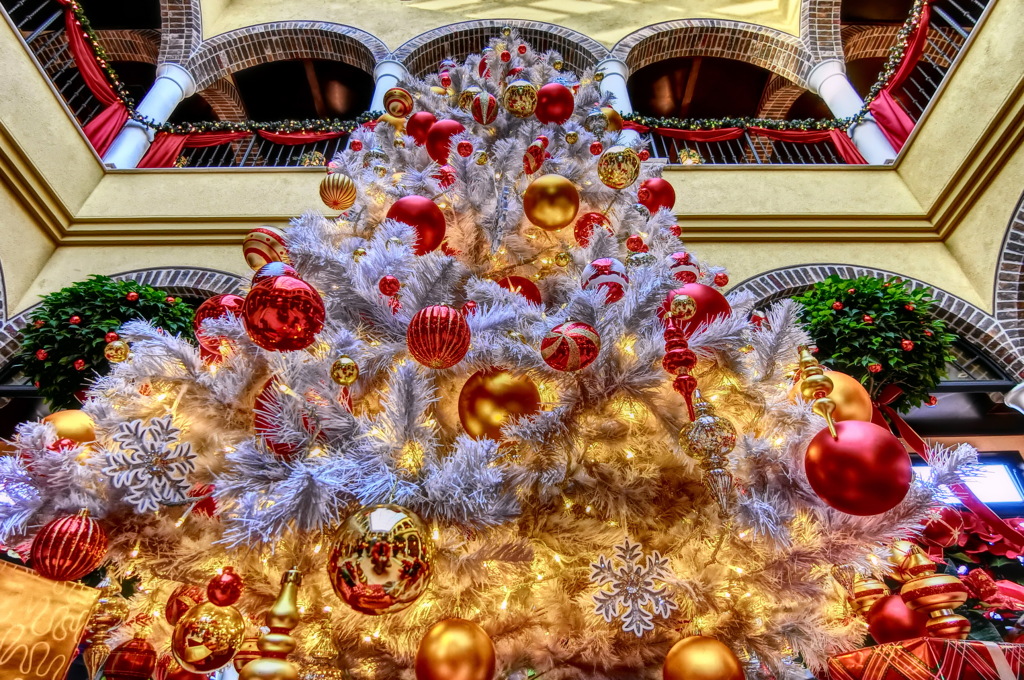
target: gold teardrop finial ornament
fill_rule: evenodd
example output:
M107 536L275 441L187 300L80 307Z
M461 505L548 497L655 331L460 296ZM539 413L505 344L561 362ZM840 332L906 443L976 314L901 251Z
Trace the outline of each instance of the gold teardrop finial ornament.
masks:
M731 421L726 418L716 415L713 406L701 396L700 390L696 390L692 396L696 418L684 427L680 434L680 445L689 452L691 456L697 460L704 471L704 485L712 493L723 512L727 511L731 501L733 490L733 479L728 467L728 455L735 447L737 435L735 427Z
M286 658L297 646L297 640L288 633L299 624L299 613L297 603L298 590L302 580L301 573L294 567L282 576L281 587L278 598L267 613L265 619L266 625L270 630L262 635L257 643L261 656L245 665L239 673L239 680L299 680L298 669Z

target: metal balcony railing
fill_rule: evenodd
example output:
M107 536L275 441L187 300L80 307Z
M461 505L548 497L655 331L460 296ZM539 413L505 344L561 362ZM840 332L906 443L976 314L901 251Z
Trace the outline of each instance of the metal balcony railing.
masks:
M247 138L218 146L190 149L184 149L176 167L299 167L324 166L338 152L344 149L347 141L347 135L333 139L299 145L289 145L276 143L254 134Z
M808 143L771 140L748 131L741 136L732 140L717 142L698 142L679 140L654 133L650 135L652 156L664 159L670 164L688 165L693 164L722 165L753 164L778 165L811 164L844 164L843 158L839 157L834 146L828 142Z

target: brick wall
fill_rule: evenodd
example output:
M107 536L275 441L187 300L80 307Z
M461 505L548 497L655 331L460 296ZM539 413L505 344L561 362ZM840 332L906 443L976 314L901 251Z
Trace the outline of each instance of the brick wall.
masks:
M800 16L800 39L814 59L818 61L843 58L840 24L841 12L841 0L805 0L801 3Z
M159 58L160 63L171 63L184 64L202 42L202 19L200 0L160 0L161 18L161 40Z

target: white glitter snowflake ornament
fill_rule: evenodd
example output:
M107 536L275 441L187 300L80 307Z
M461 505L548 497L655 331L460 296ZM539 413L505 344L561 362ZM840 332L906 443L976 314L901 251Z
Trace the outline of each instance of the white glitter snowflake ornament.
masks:
M190 486L186 478L195 468L195 455L190 444L179 440L181 431L173 425L171 414L148 420L134 420L120 424L114 439L120 446L119 450L106 452L107 465L102 472L111 477L114 488L129 489L124 499L140 513L156 512L162 504L178 503L185 500Z
M611 585L610 589L602 588L593 596L596 614L601 615L609 624L616 618L622 619L622 630L632 632L638 637L654 629L653 616L667 618L678 606L668 592L663 580L672 577L668 560L655 551L646 556L646 564L642 564L644 556L640 544L631 542L627 536L621 544L615 547L615 555L621 564L617 567L612 559L600 556L597 563L592 564L591 581L599 586Z

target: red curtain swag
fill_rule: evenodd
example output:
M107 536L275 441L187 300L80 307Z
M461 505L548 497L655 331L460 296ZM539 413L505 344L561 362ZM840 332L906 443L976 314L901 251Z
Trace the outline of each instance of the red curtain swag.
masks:
M100 67L79 23L69 0L58 0L64 7L66 35L70 52L85 83L92 93L106 108L84 126L83 130L96 151L102 156L107 150L128 119L128 109L114 91L105 73Z
M184 148L201 148L225 144L248 136L253 133L243 131L241 132L214 132L183 134L157 133L152 144L136 167L141 168L167 168L172 167Z

